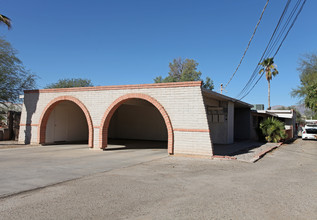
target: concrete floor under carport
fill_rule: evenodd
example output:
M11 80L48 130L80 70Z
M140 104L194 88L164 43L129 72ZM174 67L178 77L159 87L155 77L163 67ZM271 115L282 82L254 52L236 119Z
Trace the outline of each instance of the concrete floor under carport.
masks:
M113 144L109 144L107 149L103 152L90 149L87 145L79 145L69 144L59 145L33 146L29 145L21 146L10 143L7 145L1 145L0 150L0 176L2 177L0 183L0 198L14 194L39 188L79 178L96 173L105 172L154 160L168 156L165 142L140 141L126 140L114 140Z
M167 155L167 141L159 141L143 140L123 139L108 139L108 144L107 148L104 149L104 151L108 151L125 150L129 150L148 149L154 150L157 149L162 150L162 153L165 149Z

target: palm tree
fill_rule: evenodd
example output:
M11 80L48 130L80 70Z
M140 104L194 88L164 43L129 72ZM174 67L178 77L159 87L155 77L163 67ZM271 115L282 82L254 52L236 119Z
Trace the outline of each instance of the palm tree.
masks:
M275 118L271 117L269 117L260 123L260 128L262 132L262 133L265 137L265 139L269 142L278 142L282 139L288 138L284 128L284 123Z
M259 70L259 74L263 74L261 73L265 72L267 81L268 81L268 109L270 109L271 108L270 103L270 82L272 79L272 77L277 75L278 74L278 70L277 70L275 65L274 64L273 58L266 58L268 59L264 59L263 62L262 62L257 65L261 65L262 67L260 71Z
M11 22L10 18L7 17L1 14L0 15L0 23L3 23L7 25L8 29L12 28L11 27Z

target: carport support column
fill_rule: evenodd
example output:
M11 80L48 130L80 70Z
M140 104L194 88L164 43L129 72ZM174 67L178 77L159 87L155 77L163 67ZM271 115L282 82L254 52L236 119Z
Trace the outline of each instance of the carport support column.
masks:
M94 129L94 139L93 148L90 149L97 150L103 150L99 147L101 146L101 142L99 134L100 134L100 127L98 126L96 126L92 129Z
M228 130L227 143L230 144L234 143L234 103L230 101L228 103L228 115L227 119L228 125Z

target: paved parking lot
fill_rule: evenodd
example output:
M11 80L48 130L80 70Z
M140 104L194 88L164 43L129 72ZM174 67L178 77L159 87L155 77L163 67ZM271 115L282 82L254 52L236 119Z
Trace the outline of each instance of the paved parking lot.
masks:
M0 219L174 219L293 219L317 219L317 175L317 142L297 140L292 144L283 145L256 163L246 163L235 160L225 161L195 158L173 157L167 157L163 149L129 149L129 152L119 147L108 152L96 152L87 150L84 146L71 146L67 149L62 149L56 146L29 151L18 150L15 154L10 155L15 158L10 165L17 169L21 169L20 174L25 176L19 180L23 181L32 176L57 178L61 173L65 176L78 177L90 171L97 172L83 177L51 186L18 194L0 199ZM22 158L24 167L15 167L15 163ZM39 160L43 169L36 169ZM23 174L28 172L33 172L30 176ZM6 178L1 174L1 182ZM35 158L43 156L42 161ZM4 155L0 160L8 158ZM1 164L9 163L9 157L7 161ZM52 153L45 153L48 149ZM12 180L17 177L11 176Z
M148 142L147 141L140 143L130 142L127 150L125 145L120 145L120 142L115 145L110 145L106 151L93 150L89 149L87 145L59 145L43 146L12 148L0 149L0 197L45 186L78 178L89 175L119 168L126 167L168 156L167 150L161 147L162 143L158 142Z

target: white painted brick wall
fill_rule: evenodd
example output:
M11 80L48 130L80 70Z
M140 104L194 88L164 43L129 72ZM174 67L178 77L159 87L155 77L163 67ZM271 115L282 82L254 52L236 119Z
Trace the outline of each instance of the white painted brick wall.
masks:
M60 96L71 96L77 98L85 105L89 112L94 126L100 126L103 117L107 109L117 98L130 93L138 93L148 95L155 99L163 106L170 118L173 129L203 129L208 130L209 128L200 86L194 86L192 87L151 88L113 90L91 91L73 91L65 92L43 93L26 93L22 113L21 124L38 124L43 111L50 101ZM190 132L174 131L174 153L200 154L212 155L212 147L209 132ZM99 129L94 128L94 147L99 147ZM37 127L32 125L31 136L31 142L37 142ZM24 143L26 126L21 126L19 141Z
M99 130L101 129L97 128L92 129L94 130L94 135L93 144L95 149L100 149L99 146Z
M183 132L175 131L174 134L174 140L175 146L178 145L174 149L174 153L177 154L183 154L204 155L212 155L212 147L209 133L207 132Z

